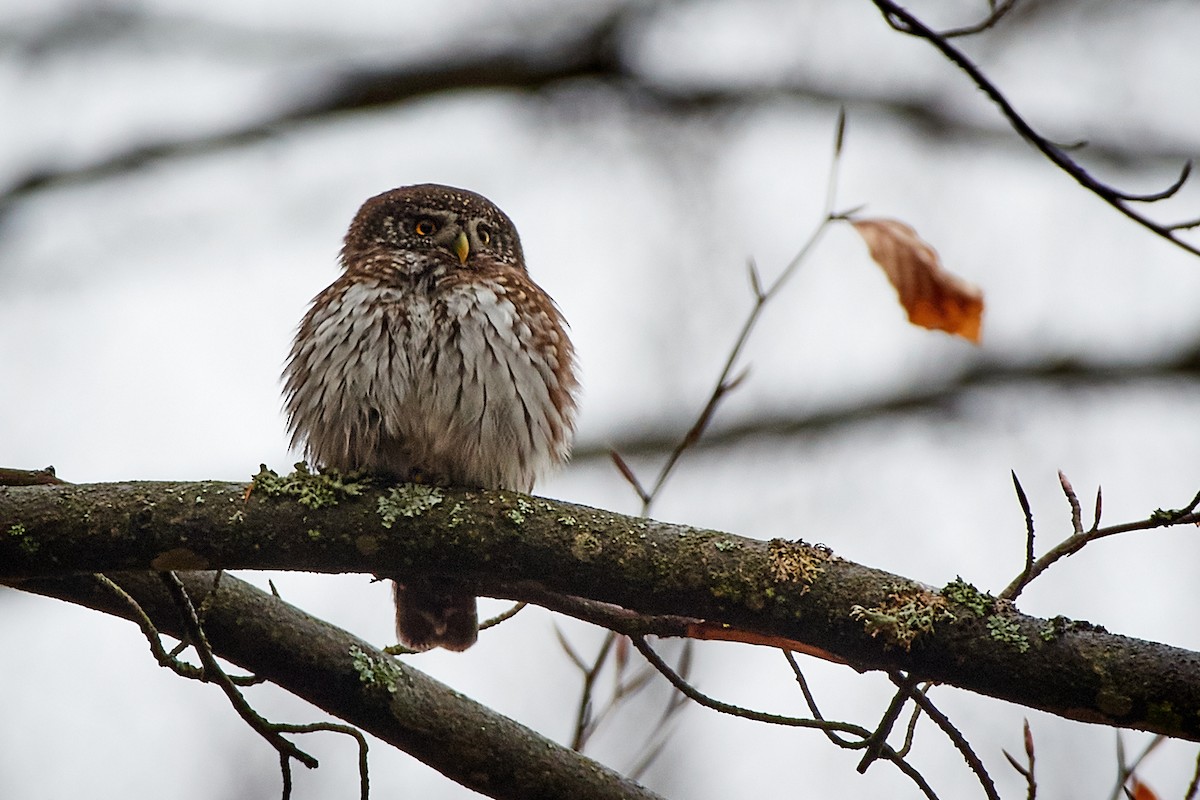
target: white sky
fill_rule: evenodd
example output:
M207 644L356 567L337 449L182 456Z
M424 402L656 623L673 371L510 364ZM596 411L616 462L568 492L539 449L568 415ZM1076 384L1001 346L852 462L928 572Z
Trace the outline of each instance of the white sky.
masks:
M0 221L0 465L31 468L53 463L67 480L248 478L260 463L289 466L277 378L294 327L310 298L333 278L340 237L359 202L386 187L429 180L469 187L492 197L519 225L533 276L556 298L571 322L585 377L580 443L592 447L644 430L687 428L749 307L745 259L772 276L805 239L822 203L836 105L799 99L752 105L707 123L659 119L610 90L579 85L538 95L466 93L301 125L254 144L156 163L131 174L39 193L15 203ZM990 106L926 46L888 30L868 3L682 3L676 12L648 16L628 44L638 67L675 85L754 86L790 80L847 100L849 125L839 203L906 220L938 249L948 267L984 288L988 304L982 348L907 327L888 287L850 230L832 231L764 319L746 354L751 377L722 410L718 424L840 407L946 381L977 360L1035 364L1065 356L1118 365L1196 347L1200 332L1200 262L1130 224L1010 136ZM942 414L888 417L823 435L749 441L687 460L655 515L754 536L821 540L843 556L938 585L958 575L996 592L1019 570L1025 542L1008 472L1015 468L1031 497L1045 547L1068 532L1054 470L1063 469L1086 498L1102 483L1110 523L1186 502L1200 487L1200 394L1195 381L1159 381L1088 391L1017 385L975 390ZM413 4L255 7L207 3L203 19L184 4L141 3L165 19L116 25L101 40L32 52L16 44L78 4L7 4L0 13L0 181L38 166L85 164L137 143L235 128L303 96L330 65L402 62L451 46L467 53L550 24L561 3L445 3L441 25L415 29ZM0 797L32 798L174 796L275 796L276 760L209 687L187 685L155 667L134 627L53 602L3 591L0 613ZM1078 11L973 51L1016 101L1058 138L1167 154L1200 151L1195 5L1151 2L1127 12ZM647 783L673 798L753 797L781 792L906 797L916 792L884 764L862 776L819 735L777 731L691 709ZM1106 540L1049 573L1021 601L1027 613L1085 618L1122 633L1200 649L1194 623L1197 543L1192 530ZM555 644L549 614L523 614L468 653L423 656L420 668L561 741L572 722L578 680ZM1094 797L1111 787L1113 733L940 688L935 696L979 748L1007 797L1025 792L999 751L1019 752L1021 717L1032 719L1046 797ZM701 644L695 681L709 694L769 710L799 713L799 698L779 654ZM274 576L286 598L370 640L388 643L391 610L386 590L362 577ZM827 712L871 725L890 697L883 680L827 665L812 666ZM545 495L632 512L635 499L607 463L579 462L537 490ZM394 750L372 749L374 796L473 797ZM355 788L353 753L343 742L307 739L323 767L297 775L296 797L345 796ZM946 798L974 791L958 757L930 726L922 728L917 760ZM927 102L981 131L967 142L944 139L867 101ZM1146 776L1160 793L1183 793L1195 749L1174 743L1151 759ZM1152 158L1101 174L1146 192L1169 183L1180 163ZM631 763L640 705L600 738L596 755L619 769ZM283 693L264 688L251 699L266 716L300 722L318 716ZM1171 211L1200 217L1200 191L1189 189ZM596 630L559 620L574 642L599 641ZM598 13L580 1L571 14Z

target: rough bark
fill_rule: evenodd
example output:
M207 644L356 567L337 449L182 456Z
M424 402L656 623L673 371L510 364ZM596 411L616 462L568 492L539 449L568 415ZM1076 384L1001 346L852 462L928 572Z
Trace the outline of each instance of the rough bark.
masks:
M547 800L569 797L652 800L659 796L593 760L560 745L466 697L361 640L231 576L207 572L178 573L196 605L204 598L203 629L214 651L226 659L285 688L330 713L407 752L457 782L490 797ZM89 575L30 580L22 588L132 619L130 604ZM114 574L110 576L135 599L160 631L180 636L180 614L154 572Z
M1200 653L1111 634L1087 623L1031 618L960 583L939 592L908 579L839 559L822 548L780 541L764 542L721 532L671 525L514 493L446 490L417 486L373 488L315 478L286 485L262 479L248 499L244 483L144 483L0 488L0 579L9 582L75 573L162 569L292 569L323 572L365 572L388 576L437 574L487 596L520 597L522 585L614 604L643 613L695 618L750 634L750 638L797 640L841 658L858 669L893 669L1075 719L1200 740ZM360 493L320 509L304 506L348 491ZM292 493L268 498L268 491Z

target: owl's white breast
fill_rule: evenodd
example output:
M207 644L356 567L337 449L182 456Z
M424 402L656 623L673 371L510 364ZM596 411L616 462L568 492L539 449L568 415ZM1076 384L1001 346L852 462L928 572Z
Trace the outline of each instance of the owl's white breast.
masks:
M416 470L433 481L529 491L538 475L567 457L570 406L556 406L558 359L564 357L564 349L545 345L507 296L503 285L474 282L439 291L417 286L404 290L380 282L352 281L323 308L314 305L311 337L298 337L287 371L289 415L295 442L305 441L307 456L320 465L344 469L367 469L409 478Z

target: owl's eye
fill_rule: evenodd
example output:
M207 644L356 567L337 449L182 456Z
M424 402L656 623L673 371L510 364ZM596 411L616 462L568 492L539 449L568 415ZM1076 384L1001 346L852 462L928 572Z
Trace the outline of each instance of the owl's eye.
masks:
M437 225L432 219L424 218L415 222L414 231L418 236L431 236L437 229Z
M492 234L489 227L481 224L476 227L476 233L478 238L483 245L489 245L492 239Z

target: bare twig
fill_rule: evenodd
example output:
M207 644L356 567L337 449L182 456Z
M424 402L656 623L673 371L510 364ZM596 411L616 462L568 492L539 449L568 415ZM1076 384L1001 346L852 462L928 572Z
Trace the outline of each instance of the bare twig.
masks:
M895 671L889 670L889 677L902 693L906 693L946 735L958 750L976 776L989 800L999 800L999 795L981 760L971 747L964 736L936 706L929 699L925 693L912 688L911 679Z
M654 762L664 749L674 728L673 722L677 719L679 714L687 705L688 698L679 691L671 691L665 707L653 730L652 736L648 737L645 755L633 766L629 772L631 778L638 780ZM679 661L675 671L685 680L689 680L693 650L689 643L681 649ZM649 674L653 674L653 670L648 670Z
M360 779L360 800L369 800L369 762L368 757L369 747L365 735L359 730L351 725L329 722L318 722L305 724L271 723L274 727L282 732L301 734L317 732L333 732L349 736L355 740L358 746L358 763ZM285 763L288 759L281 752L281 758Z
M968 36L980 33L993 27L1016 5L1017 0L1004 0L998 3L993 0L988 4L992 7L989 15L979 22L969 25L941 31L938 35L947 39Z
M181 581L173 572L161 572L159 577L181 613L183 628L187 632L201 662L206 680L217 684L225 693L234 709L251 728L275 748L280 754L296 760L310 768L316 768L319 764L314 757L301 750L281 735L275 726L256 712L248 703L217 662L196 616L195 609Z
M906 758L914 742L916 726L922 714L922 708L920 704L914 703L914 709L906 729L904 742L897 752ZM933 683L931 682L926 682L914 690L926 695Z
M1026 530L1026 545L1025 564L1022 572L1018 580L1024 579L1032 572L1035 555L1035 533L1033 516L1028 498L1014 470L1011 474L1016 493L1025 518Z
M585 662L569 647L564 636L556 625L555 630L560 642L572 660L583 674L583 685L577 709L576 720L571 746L575 751L581 751L595 729L592 723L593 693L595 682L615 641L616 635L610 631L606 632L603 642L591 664Z
M1071 511L1071 519L1072 529L1076 535L1083 535L1084 531L1082 525L1081 504L1074 490L1072 485L1064 473L1060 470L1057 474L1063 491L1069 503Z
M527 602L518 602L505 611L480 623L478 627L479 631L486 630L499 624L513 617L527 606Z
M1196 797L1198 789L1200 789L1200 752L1198 752L1192 778L1184 795L1184 800L1192 800Z
M120 586L105 575L97 573L93 577L99 583L122 600L132 612L134 620L142 631L149 644L153 656L160 666L170 669L180 676L194 680L205 681L204 670L179 659L176 657L187 647L187 643L182 642L168 653L163 646L161 636L156 627L137 601Z
M1179 177L1167 188L1159 192L1141 195L1125 192L1095 178L1081 165L1067 154L1066 148L1053 142L1038 132L1014 107L995 84L960 50L953 46L946 35L930 28L909 11L891 0L872 0L890 26L895 30L927 41L963 72L996 105L1015 131L1053 163L1089 191L1134 222L1190 253L1200 256L1200 246L1184 241L1175 234L1186 225L1160 223L1133 208L1130 203L1153 202L1170 197L1177 193L1190 173L1190 163L1184 165Z
M858 738L859 742L847 742L844 746L851 750L867 747L873 734L864 727L850 723L825 720L791 717L753 710L722 702L702 693L672 670L648 644L642 636L630 637L633 644L652 666L683 694L701 705L721 713L765 723L785 726L842 732ZM879 754L880 758L890 761L918 787L926 797L936 800L937 796L923 776L893 749L884 744Z
M826 199L822 218L799 250L774 280L764 288L759 272L752 261L749 265L749 274L753 300L751 308L737 336L706 402L689 429L673 448L647 491L617 452L612 452L613 461L638 494L642 504L642 516L648 515L655 500L672 474L684 453L700 440L725 397L743 381L747 373L743 370L735 374L735 369L766 305L777 295L806 259L831 223L843 216L835 213L836 192L841 153L844 142L846 119L844 109L839 112L836 124L834 149L826 191Z
M1178 509L1158 509L1143 520L1100 528L1095 526L1091 530L1083 531L1078 516L1078 498L1072 500L1072 526L1076 531L1035 561L1031 568L1024 569L999 595L998 599L1013 601L1029 583L1056 562L1077 552L1089 543L1106 537L1134 531L1147 530L1184 524L1200 524L1200 513L1195 512L1200 503L1200 492L1187 505ZM1063 476L1064 490L1070 502L1075 493ZM1098 494L1097 505L1097 521L1099 517L1100 499Z
M1036 800L1037 786L1035 776L1035 753L1033 740L1028 719L1024 719L1023 738L1026 763L1022 764L1006 751L1002 751L1006 758L1016 771L1025 778L1027 787L1027 800Z
M815 719L821 721L825 719L818 708L815 699L799 666L791 651L787 649L781 649L793 672L794 676L800 688L810 712ZM829 740L840 747L848 749L856 749L860 744L841 737L837 732L831 729L822 729Z
M878 759L882 750L886 745L887 739L906 702L909 698L917 682L916 679L896 673L889 673L893 681L900 680L897 684L899 690L894 696L875 730L867 742L866 750L857 767L858 773L864 773L874 761Z
M776 296L814 247L827 227L835 218L834 210L838 169L845 136L845 109L839 111L835 129L835 139L823 218L799 251L770 285L765 288L757 268L752 259L748 264L748 273L753 297L752 306L706 402L688 430L672 449L648 490L619 452L612 450L609 455L615 466L637 495L641 504L641 516L646 517L684 454L702 438L723 400L743 382L748 373L744 368L734 374L741 355L767 303ZM598 671L611 642L607 637L597 658L590 668L585 669L584 695L580 698L575 739L579 748L602 717L585 719L585 711L590 710L591 681L586 677ZM649 750L652 759L666 742L661 740ZM684 643L683 659L690 659L691 641ZM605 711L610 711L624 695L616 694ZM655 731L662 732L665 728L665 720ZM651 762L643 759L642 768Z
M1121 796L1126 785L1132 778L1136 781L1135 774L1141 764L1166 738L1161 735L1156 735L1131 762L1127 762L1124 744L1120 731L1116 731L1116 749L1118 772L1117 779L1110 796L1110 800L1116 800Z

